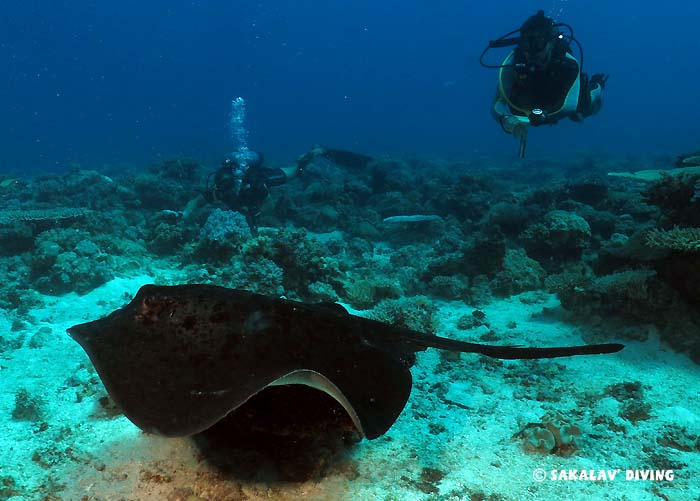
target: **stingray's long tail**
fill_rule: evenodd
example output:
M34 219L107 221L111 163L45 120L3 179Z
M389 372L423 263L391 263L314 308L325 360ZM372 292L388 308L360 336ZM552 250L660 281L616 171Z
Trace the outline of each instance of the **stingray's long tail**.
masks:
M412 336L412 342L426 348L431 347L445 350L469 353L477 353L494 358L505 359L533 359L566 357L580 355L589 355L615 353L623 349L624 345L616 343L544 348L532 347L496 346L459 341L438 336L424 335Z

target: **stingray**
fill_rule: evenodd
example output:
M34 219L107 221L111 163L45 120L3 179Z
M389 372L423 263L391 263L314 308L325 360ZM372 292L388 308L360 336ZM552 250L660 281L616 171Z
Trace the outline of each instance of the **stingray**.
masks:
M171 437L197 434L212 426L267 387L276 385L303 384L326 392L342 405L361 434L368 439L378 438L391 427L405 406L412 388L411 368L417 352L430 348L477 354L504 359L534 359L612 353L623 349L619 343L545 348L497 346L470 343L422 333L350 314L337 303L310 304L211 285L185 285L167 286L145 285L130 303L101 319L71 327L68 332L86 351L111 397L129 419L144 431Z

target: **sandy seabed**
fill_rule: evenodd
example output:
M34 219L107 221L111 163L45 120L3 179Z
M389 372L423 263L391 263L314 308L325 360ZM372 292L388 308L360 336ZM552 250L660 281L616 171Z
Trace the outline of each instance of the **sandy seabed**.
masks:
M156 280L149 276L116 279L88 294L46 298L45 306L30 313L34 321L25 325L23 346L0 355L0 418L3 424L0 439L0 500L151 500L155 501L316 499L321 500L525 500L529 499L700 500L700 443L688 446L678 437L700 437L700 368L682 354L675 353L652 336L647 342L626 342L626 349L617 354L541 361L495 361L474 355L446 356L433 349L418 354L412 395L402 415L386 435L374 441L363 440L338 456L321 477L302 482L273 482L236 478L206 461L192 438L170 439L144 434L124 417L105 408L105 392L83 350L65 333L71 325L100 317L126 303L141 285ZM500 336L493 344L552 346L584 343L576 327L564 322L556 297L542 292L529 292L482 306L489 326L459 331L458 319L476 308L457 302L438 302L439 335L476 342L491 329ZM580 429L573 454L553 454L526 450L522 432L531 423L540 423L547 412L555 412ZM623 404L610 389L611 385L640 382L648 414L631 423L622 411ZM19 420L12 417L20 390L43 401L41 420ZM667 480L626 480L626 470L666 471ZM8 319L0 318L0 327L7 333L12 327ZM43 343L29 343L39 332ZM621 471L611 480L607 471ZM536 482L541 469L546 479Z

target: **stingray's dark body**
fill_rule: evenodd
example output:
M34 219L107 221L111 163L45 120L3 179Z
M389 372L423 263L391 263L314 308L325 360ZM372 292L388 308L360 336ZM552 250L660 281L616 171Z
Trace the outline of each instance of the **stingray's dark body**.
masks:
M169 436L189 435L204 430L276 380L296 370L313 370L331 380L351 403L361 420L365 436L373 438L384 433L393 423L404 407L412 386L410 370L417 347L391 336L391 327L381 323L348 315L339 307L310 305L236 290L204 285L184 285L171 287L144 286L128 305L103 319L72 327L70 333L88 353L109 393L133 422L144 430Z
M430 347L478 353L501 358L539 358L613 352L623 348L619 345L597 345L561 348L513 348L478 345L425 335L349 314L338 305L312 305L209 285L147 286L141 288L130 304L102 319L72 327L68 331L89 355L109 393L130 420L146 431L169 436L190 435L207 429L261 390L295 371L319 373L336 387L355 413L364 436L370 439L380 436L390 428L406 404L412 385L410 369L417 351Z

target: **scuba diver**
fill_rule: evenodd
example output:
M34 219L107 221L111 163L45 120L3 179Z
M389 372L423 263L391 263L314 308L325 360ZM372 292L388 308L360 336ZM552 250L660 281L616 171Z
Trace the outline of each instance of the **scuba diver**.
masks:
M253 236L257 235L257 221L262 205L270 193L270 188L284 184L293 177L302 173L306 167L320 157L342 166L353 168L364 168L374 161L372 157L344 150L326 148L316 145L298 158L294 166L282 168L265 167L262 153L246 150L225 159L217 170L209 175L205 191L187 204L182 215L186 220L195 209L208 203L221 203L230 209L242 213L246 218Z
M601 73L595 74L589 78L583 71L583 49L573 34L573 30L568 24L555 22L541 10L527 19L521 27L491 41L481 54L480 62L483 67L499 69L497 90L491 112L504 131L520 139L519 157L524 158L527 141L527 127L555 123L565 117L578 122L600 110L602 104L601 95L609 76ZM484 64L483 58L488 49L515 46L501 65ZM573 56L570 45L572 41L577 45L580 56L578 60ZM562 32L559 28L566 28L569 34ZM508 38L518 32L519 36Z

